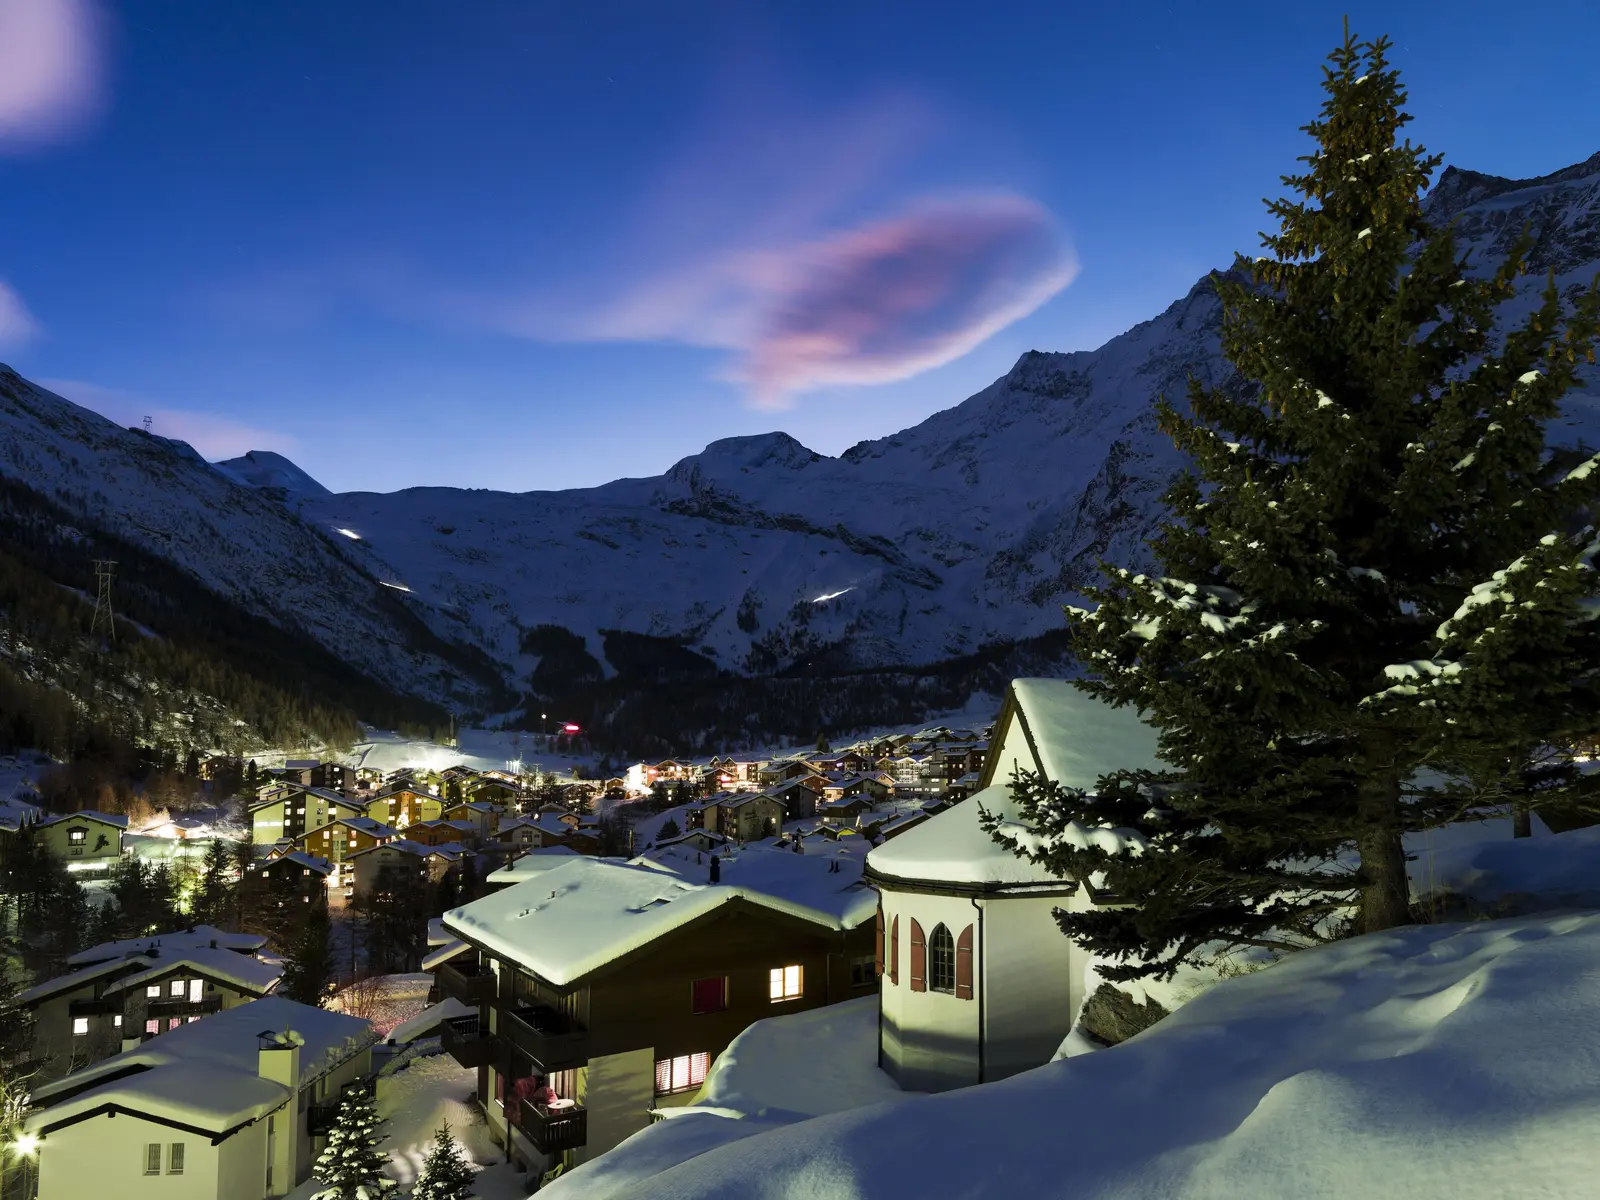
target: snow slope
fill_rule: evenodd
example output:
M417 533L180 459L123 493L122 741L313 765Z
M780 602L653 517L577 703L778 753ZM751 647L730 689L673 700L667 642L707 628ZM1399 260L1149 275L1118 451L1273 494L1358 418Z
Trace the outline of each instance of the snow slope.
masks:
M399 690L438 697L445 692L444 676L462 674L429 649L427 632L388 588L350 564L333 543L334 535L301 521L267 494L234 481L208 464L188 444L127 429L38 386L0 364L0 476L17 479L97 526L179 566L213 591L284 627L305 633L352 664Z
M911 1196L1262 1200L1447 1197L1463 1200L1594 1195L1594 1146L1600 1131L1600 915L1588 913L1532 919L1406 928L1303 952L1263 971L1223 982L1137 1038L1112 1049L1064 1059L996 1084L873 1105L787 1123L771 1122L732 1144L721 1144L713 1116L684 1116L645 1131L550 1189L551 1196L821 1200L898 1200ZM663 1136L687 1142L692 1120L710 1146L689 1158L663 1152Z
M326 488L284 456L272 451L251 451L237 458L213 463L215 469L234 481L248 487L263 489L274 488L289 494L324 496L331 494Z

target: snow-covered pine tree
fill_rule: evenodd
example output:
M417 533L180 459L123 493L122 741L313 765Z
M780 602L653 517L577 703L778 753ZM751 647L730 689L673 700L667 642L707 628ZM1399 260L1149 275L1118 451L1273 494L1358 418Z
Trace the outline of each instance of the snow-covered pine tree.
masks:
M381 1174L389 1159L378 1147L382 1140L384 1123L376 1114L371 1090L363 1085L347 1089L343 1096L325 1147L313 1170L316 1180L325 1186L313 1194L312 1200L379 1200L397 1188L399 1183Z
M476 1171L450 1133L447 1122L442 1128L436 1131L435 1142L425 1158L421 1171L411 1193L411 1200L469 1200L474 1194L471 1187Z
M303 1004L320 1006L328 996L333 973L331 937L331 924L325 890L305 906L306 912L286 955L279 993Z
M1566 311L1552 279L1534 313L1495 339L1494 318L1524 267L1526 237L1491 276L1470 274L1449 230L1429 227L1420 201L1439 158L1396 138L1408 118L1386 39L1358 44L1347 32L1325 71L1326 103L1306 130L1317 142L1305 172L1283 180L1299 197L1268 203L1280 225L1251 271L1214 279L1224 304L1223 348L1238 377L1216 389L1190 383L1188 414L1158 400L1160 424L1195 464L1164 495L1170 517L1151 544L1163 571L1157 578L1109 568L1094 611L1068 609L1074 654L1088 675L1078 686L1115 705L1134 705L1157 729L1165 771L1118 771L1087 796L1032 777L1018 780L1016 798L1038 835L1025 845L989 819L997 840L1071 878L1097 874L1133 907L1057 915L1067 935L1122 964L1102 971L1113 980L1167 973L1208 945L1292 947L1345 927L1370 932L1410 919L1402 833L1448 822L1485 795L1481 782L1493 764L1510 771L1530 749L1596 727L1595 632L1579 602L1595 594L1592 535L1565 537L1572 514L1593 509L1600 485L1595 459L1555 479L1543 427L1592 355L1600 318L1600 284L1580 293ZM1427 774L1423 768L1474 773L1475 786ZM1082 837L1084 826L1125 829L1121 838Z

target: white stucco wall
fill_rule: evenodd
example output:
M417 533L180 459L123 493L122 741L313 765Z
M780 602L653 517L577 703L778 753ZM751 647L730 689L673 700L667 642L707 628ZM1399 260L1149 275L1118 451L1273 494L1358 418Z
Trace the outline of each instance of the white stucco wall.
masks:
M612 1055L591 1058L581 1075L579 1101L588 1108L587 1143L576 1155L578 1162L585 1162L611 1149L649 1123L648 1113L654 1102L654 1051L650 1047Z
M981 985L985 953L976 929L980 912L967 898L881 890L887 940L899 916L898 982L892 983L887 973L882 977L880 1024L881 1065L904 1089L936 1092L979 1082L979 1006L976 988ZM928 939L936 925L943 922L957 941L966 925L974 925L974 999L959 999L954 994L911 991L911 919L916 919Z
M1037 771L1039 767L1027 743L1020 720L1014 717L1007 725L1003 740L991 747L986 758L985 772L991 760L995 766L991 782L1003 785L1010 784L1014 772L1017 768L1029 772Z
M41 1142L38 1153L38 1200L222 1200L260 1200L264 1195L265 1153L265 1123L259 1122L236 1133L219 1146L213 1146L209 1137L168 1127L127 1114L98 1116L51 1132ZM144 1175L145 1146L153 1141L162 1145L162 1175ZM184 1143L185 1168L181 1176L167 1173L171 1143Z
M1052 914L1056 907L1069 907L1074 897L1001 897L983 899L982 940L986 951L979 981L983 1003L985 1080L999 1079L1048 1062L1069 1030L1082 990L1082 955L1061 931Z

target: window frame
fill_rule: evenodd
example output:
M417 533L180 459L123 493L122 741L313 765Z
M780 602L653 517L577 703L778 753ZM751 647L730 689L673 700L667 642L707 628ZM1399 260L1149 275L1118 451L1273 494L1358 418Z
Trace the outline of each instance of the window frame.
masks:
M86 1036L89 1032L89 1017L85 1016L72 1017L72 1032L73 1036Z
M183 979L174 979L169 982L169 998L174 999L184 999L187 992L187 980Z
M660 1096L683 1094L700 1088L709 1074L710 1064L709 1052L701 1051L656 1060L654 1078L655 1095ZM680 1063L682 1067L682 1082L678 1082ZM662 1091L663 1075L668 1086Z
M144 1149L143 1176L157 1176L161 1174L162 1154L162 1143L146 1143Z
M956 948L954 936L943 922L938 922L927 937L926 987L928 991L954 995L956 980Z
M153 983L146 986L145 993L147 999L160 999L162 995L162 990L159 983Z
M168 1164L166 1174L171 1175L180 1175L184 1174L186 1142L173 1142L168 1145Z
M771 1003L775 1004L791 1002L804 997L804 973L803 964L788 964L771 968L769 972L769 998Z
M691 982L691 1015L708 1015L726 1011L729 1006L729 979L727 975L698 978ZM718 990L717 1002L712 1006L702 1007L701 988L706 985L716 985Z

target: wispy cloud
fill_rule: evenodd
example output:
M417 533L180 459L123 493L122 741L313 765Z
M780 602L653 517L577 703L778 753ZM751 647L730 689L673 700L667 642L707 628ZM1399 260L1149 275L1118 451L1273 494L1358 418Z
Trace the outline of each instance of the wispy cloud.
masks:
M103 14L92 0L0 0L0 151L57 140L75 133L97 108L101 98Z
M287 454L297 447L296 439L290 435L253 426L223 415L201 411L176 409L156 405L134 393L79 380L65 379L42 379L37 381L40 386L125 426L140 426L147 415L151 420L151 433L187 442L204 457L212 461L240 456L251 450L272 450Z
M639 206L581 284L545 287L486 310L486 320L509 333L549 340L675 341L730 351L725 377L744 383L755 408L786 408L800 392L828 385L896 382L953 360L1057 294L1077 274L1077 263L1057 223L1040 204L1006 189L944 194L934 187L909 185L917 159L936 143L941 124L928 104L906 93L886 92L850 108L828 111L796 105L783 112L744 100L721 107L729 116L699 134L654 185L642 188Z
M4 282L0 282L0 348L20 345L30 340L40 332L40 327L17 293Z

